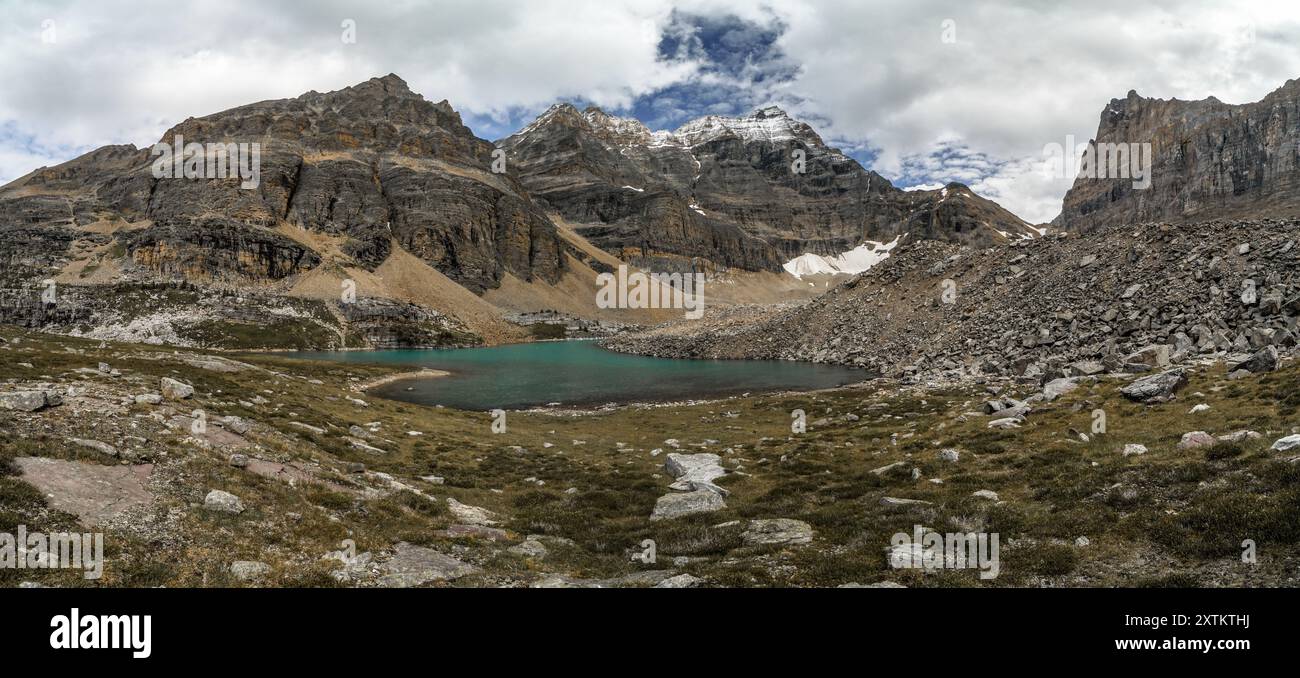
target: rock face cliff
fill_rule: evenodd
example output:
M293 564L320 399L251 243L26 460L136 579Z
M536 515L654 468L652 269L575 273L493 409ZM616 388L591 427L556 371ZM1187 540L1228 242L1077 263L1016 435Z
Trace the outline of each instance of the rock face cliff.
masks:
M888 241L901 234L984 245L1037 235L1025 222L958 183L935 191L903 191L825 143L812 127L771 106L741 118L707 117L691 122L672 132L653 132L638 121L612 116L594 107L581 112L570 104L557 104L520 132L497 143L507 151L511 168L536 200L562 215L593 243L623 259L659 271L702 266L778 271L781 264L806 253L835 256L869 241Z
M1062 213L1052 225L1072 231L1089 231L1108 224L1128 224L1160 220L1176 222L1255 216L1292 216L1300 214L1300 80L1292 80L1257 103L1230 106L1212 97L1201 101L1147 99L1130 90L1127 98L1112 100L1102 114L1095 142L1101 143L1152 144L1151 186L1142 190L1126 179L1078 177L1065 198Z
M497 287L507 272L526 280L558 280L564 268L562 246L553 225L510 175L491 173L493 145L474 136L447 102L433 103L410 91L400 77L389 75L332 93L310 92L294 99L267 101L184 121L164 134L162 143L260 143L260 183L246 190L238 178L154 178L152 150L121 146L103 148L54 168L43 168L0 189L0 226L7 240L21 228L26 241L53 245L75 239L95 224L131 224L111 237L142 275L244 284L271 283L321 266L328 248L334 263L374 270L389 256L394 242L475 293ZM285 234L285 227L302 229L310 239L332 247L314 247ZM0 255L12 260L17 254L5 250Z

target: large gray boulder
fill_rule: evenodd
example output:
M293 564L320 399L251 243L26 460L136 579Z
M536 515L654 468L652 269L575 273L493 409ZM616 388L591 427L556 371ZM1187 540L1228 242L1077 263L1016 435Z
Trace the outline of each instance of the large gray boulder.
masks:
M43 391L27 390L29 391L16 391L4 393L0 393L0 409L30 412L39 411L49 405L47 394Z
M1275 371L1279 368L1279 354L1276 347L1269 345L1259 350L1248 359L1233 366L1229 371L1245 370L1252 373L1263 373Z
M1185 372L1179 368L1139 379L1122 388L1121 393L1127 398L1136 402L1151 403L1165 402L1171 399L1179 389L1186 385L1187 379Z
M1278 440L1272 445L1271 449L1274 451L1289 451L1300 448L1300 434L1285 437Z
M194 395L195 390L192 386L171 378L165 377L160 380L160 389L164 397L171 400L182 400L190 398Z

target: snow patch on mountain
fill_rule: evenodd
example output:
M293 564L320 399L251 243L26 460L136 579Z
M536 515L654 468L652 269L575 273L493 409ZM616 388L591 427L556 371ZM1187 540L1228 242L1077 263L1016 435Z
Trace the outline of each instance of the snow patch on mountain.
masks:
M833 257L824 257L811 253L806 253L784 264L783 268L794 277L801 279L806 276L824 274L838 274L855 275L869 270L889 257L892 252L907 234L902 234L889 243L869 241L853 249Z

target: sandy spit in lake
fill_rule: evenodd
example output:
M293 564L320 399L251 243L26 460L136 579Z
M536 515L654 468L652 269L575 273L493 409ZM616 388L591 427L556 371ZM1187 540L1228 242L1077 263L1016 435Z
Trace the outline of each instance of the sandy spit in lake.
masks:
M394 382L417 379L430 378L436 378L450 376L450 372L432 369L426 369L418 371L397 373L385 376L384 377L361 383L352 385L353 391L367 391L374 388Z

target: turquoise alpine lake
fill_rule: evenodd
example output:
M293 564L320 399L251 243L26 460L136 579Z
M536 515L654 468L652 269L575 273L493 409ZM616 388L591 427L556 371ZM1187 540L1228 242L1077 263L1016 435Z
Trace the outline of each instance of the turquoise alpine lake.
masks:
M400 380L378 386L367 392L379 397L425 405L440 405L465 410L520 409L544 405L581 406L634 402L657 402L786 390L795 391L830 388L867 380L873 375L853 368L800 362L739 360L735 361L663 359L608 351L589 341L557 341L478 348L325 352L294 352L287 357L350 363L366 363L438 369L449 372L451 376Z

